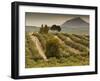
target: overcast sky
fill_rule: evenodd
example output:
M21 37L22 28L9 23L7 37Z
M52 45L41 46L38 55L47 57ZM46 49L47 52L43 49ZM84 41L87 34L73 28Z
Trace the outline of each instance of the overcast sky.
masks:
M71 19L75 17L81 17L84 21L89 22L89 16L85 15L76 15L62 14L56 14L42 13L34 13L26 12L25 15L25 26L35 26L40 27L42 23L43 24L45 25L46 23L49 27L50 26L54 24L60 25L64 23L66 21Z

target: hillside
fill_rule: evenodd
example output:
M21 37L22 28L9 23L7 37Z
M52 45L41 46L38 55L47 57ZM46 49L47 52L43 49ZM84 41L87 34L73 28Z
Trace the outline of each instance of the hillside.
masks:
M53 67L57 66L55 67L62 66L75 66L88 65L89 63L89 36L87 35L67 34L69 33L50 33L46 34L34 33L33 32L29 33L27 32L25 36L26 39L25 44L26 44L25 46L26 52L25 52L26 54L25 60L26 64L25 66L26 68L41 67Z

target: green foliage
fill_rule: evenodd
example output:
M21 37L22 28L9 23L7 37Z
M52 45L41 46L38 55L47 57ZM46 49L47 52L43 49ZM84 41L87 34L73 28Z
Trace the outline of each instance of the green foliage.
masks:
M43 28L43 23L40 28L39 33L43 33L47 34L49 30L49 28L46 24Z
M60 32L61 31L61 27L57 25L52 25L50 29L54 31L59 31Z
M81 35L71 34L81 39L82 40L90 41L89 40L89 38L84 36L85 35Z
M55 57L59 58L60 56L59 43L59 41L57 39L53 38L52 38L48 40L46 44L46 56L49 57Z
M87 51L87 48L84 46L76 42L70 41L67 39L67 37L62 34L57 34L57 36L61 38L65 43L65 44L70 46L71 47L76 49L82 52L85 51Z
M37 37L39 40L44 50L46 57L47 55L48 61L43 60L39 55L39 54L34 42L33 42L28 33L26 33L25 40L25 66L26 68L41 67L52 67L67 66L78 66L89 65L89 50L86 48L90 48L88 46L83 44L84 43L78 42L75 40L82 41L80 40L85 40L85 42L89 42L89 40L87 40L89 36L87 35L81 35L83 36L77 35L78 36L71 34L72 35L65 33L41 33L43 34L39 33L33 33L33 35ZM79 53L78 54L71 50L70 48L72 48L79 51ZM65 43L60 43L58 39L54 37L57 36ZM68 40L69 37L72 40Z
M74 41L83 45L89 47L89 41L78 38L73 35L69 34L65 33L67 34L63 34L66 36L70 38ZM82 37L82 36L81 35L81 37Z

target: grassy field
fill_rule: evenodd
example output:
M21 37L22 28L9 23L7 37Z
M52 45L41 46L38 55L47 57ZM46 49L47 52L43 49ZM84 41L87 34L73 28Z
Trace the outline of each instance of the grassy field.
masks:
M66 33L51 33L43 34L31 32L31 34L27 32L25 35L25 66L26 68L41 67L52 67L69 66L76 66L89 65L89 36L87 35L70 34ZM47 60L45 60L44 56L45 54L45 56ZM32 40L32 37L36 38ZM38 39L38 43L37 41ZM42 50L42 54L41 52Z

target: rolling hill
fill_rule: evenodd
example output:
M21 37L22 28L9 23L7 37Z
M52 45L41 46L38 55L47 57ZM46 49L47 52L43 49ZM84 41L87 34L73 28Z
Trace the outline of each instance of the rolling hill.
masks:
M87 35L67 34L69 33L53 33L43 34L39 33L31 32L31 34L27 32L25 36L25 50L26 48L25 57L25 66L26 68L41 67L52 67L69 66L78 66L89 65L89 36Z

